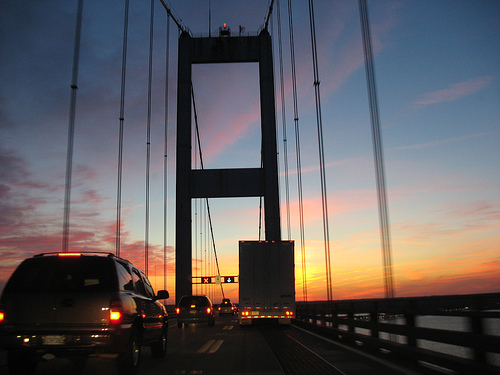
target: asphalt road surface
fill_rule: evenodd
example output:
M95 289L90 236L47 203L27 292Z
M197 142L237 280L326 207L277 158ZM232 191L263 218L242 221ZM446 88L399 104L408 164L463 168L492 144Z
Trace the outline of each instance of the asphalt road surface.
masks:
M228 316L216 317L215 327L210 327L206 324L191 324L181 328L177 327L176 319L171 319L168 338L168 350L165 358L153 358L148 347L142 347L139 375L229 375L238 374L249 375L328 374L369 375L388 374L415 374L415 373L356 354L344 349L337 344L329 342L293 327L285 328L276 326L262 325L247 327L240 327L236 316ZM91 358L83 365L74 363L66 359L57 358L37 364L36 375L72 375L79 373L83 375L118 375L114 358ZM0 374L7 373L4 351L0 356Z

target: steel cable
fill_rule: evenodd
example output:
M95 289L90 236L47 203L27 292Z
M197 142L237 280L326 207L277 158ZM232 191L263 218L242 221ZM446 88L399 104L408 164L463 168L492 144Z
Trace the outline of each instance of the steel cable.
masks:
M289 32L291 66L292 82L292 89L294 113L295 145L296 153L297 175L298 196L299 216L300 248L301 246L302 275L303 297L304 301L308 301L307 294L307 287L305 247L304 215L303 208L303 197L302 178L301 155L300 139L299 118L297 93L296 70L294 43L293 20L291 0L288 0Z
M68 133L67 153L64 202L63 230L62 249L63 253L68 251L69 238L70 216L71 187L72 179L73 143L74 145L74 133L76 109L76 103L78 86L77 85L80 48L81 33L83 6L83 0L79 0L78 2L76 26L74 48L72 77L71 88L70 109Z
M320 177L322 201L323 229L324 245L325 258L326 278L327 300L331 301L333 297L332 288L332 278L331 272L330 249L327 194L325 166L323 132L321 111L320 94L319 85L320 85L318 64L317 57L317 50L315 28L315 24L313 4L313 0L309 0L309 6L310 26L313 66L315 97L318 143L320 170Z
M395 298L392 267L391 243L386 191L384 165L382 144L378 106L373 58L367 5L365 0L359 0L360 13L363 41L363 49L365 57L365 62L367 81L373 144L377 185L377 194L379 210L379 214L383 259L383 267L386 298Z
M121 222L122 188L123 158L124 119L124 106L125 96L126 74L126 66L128 31L129 5L129 0L126 0L125 5L123 38L122 57L121 86L119 121L119 142L117 174L117 180L116 229L115 248L116 256L120 256L121 244Z

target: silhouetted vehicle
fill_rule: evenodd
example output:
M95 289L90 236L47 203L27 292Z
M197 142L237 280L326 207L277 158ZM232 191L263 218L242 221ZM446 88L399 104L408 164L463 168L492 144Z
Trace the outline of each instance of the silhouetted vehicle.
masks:
M234 315L236 313L236 309L234 305L231 303L229 299L223 299L223 300L219 307L218 306L219 315L228 314Z
M138 370L142 345L150 345L153 357L165 357L167 344L168 316L164 305L157 300L169 298L168 291L159 291L157 296L144 273L127 261L112 254L94 253L47 253L28 258L20 264L6 285L0 301L0 346L8 351L8 364L11 374L29 374L34 372L38 361L43 356L49 354L62 357L79 358L83 363L89 354L105 354L108 358L111 353L115 355L120 374L135 374Z
M211 300L206 296L186 295L181 298L176 309L177 316L177 323L178 327L182 327L183 324L206 322L210 326L215 326L215 312Z

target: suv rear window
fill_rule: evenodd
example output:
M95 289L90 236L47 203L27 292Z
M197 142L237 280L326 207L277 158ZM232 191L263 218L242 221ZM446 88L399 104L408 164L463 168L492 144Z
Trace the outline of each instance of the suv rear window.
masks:
M5 288L5 293L46 293L61 292L84 293L105 292L117 290L116 273L112 259L100 257L90 257L86 256L76 257L66 257L48 256L27 259L17 268Z
M208 306L209 302L207 298L205 297L182 297L180 301L179 302L179 306L184 307L190 306L191 305L195 305L199 307Z

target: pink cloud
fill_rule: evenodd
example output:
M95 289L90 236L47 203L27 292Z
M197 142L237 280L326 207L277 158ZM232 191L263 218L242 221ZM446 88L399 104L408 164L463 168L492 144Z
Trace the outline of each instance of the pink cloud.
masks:
M448 85L448 88L426 93L412 103L412 108L420 108L429 105L440 103L452 102L467 96L474 94L487 86L497 78L493 76L485 76L481 77L477 77L463 82Z
M432 147L437 147L446 144L454 143L476 138L487 136L489 136L493 133L478 133L476 134L471 134L459 137L455 137L446 139L439 140L418 144L406 146L393 147L392 149L396 150L417 149L422 149Z

